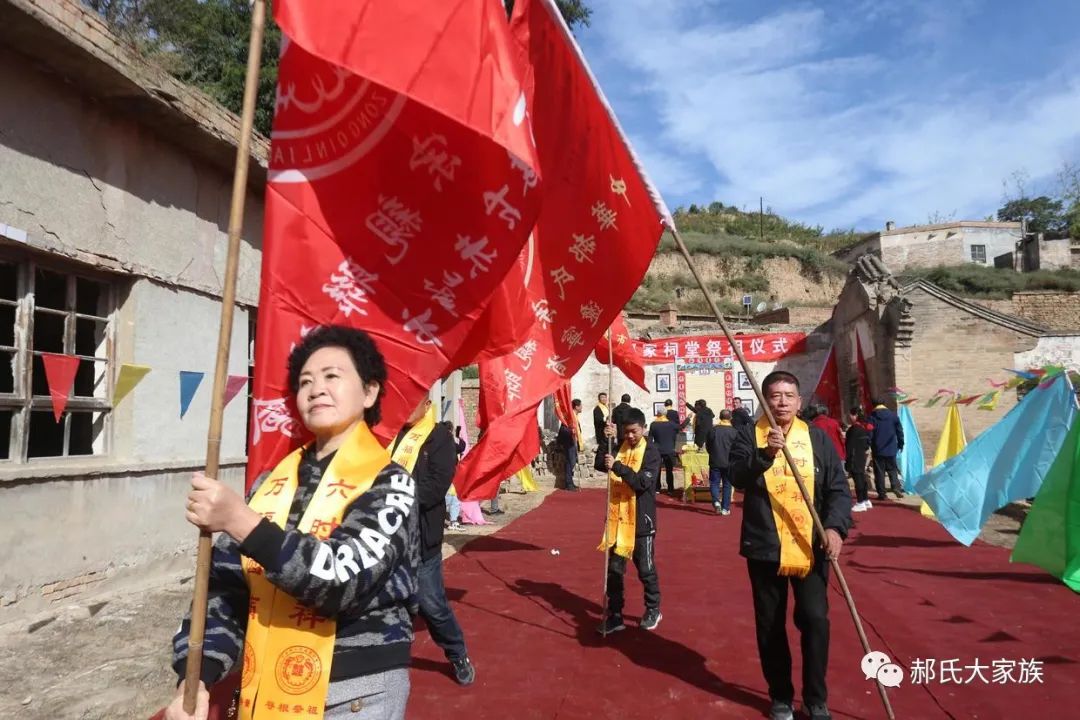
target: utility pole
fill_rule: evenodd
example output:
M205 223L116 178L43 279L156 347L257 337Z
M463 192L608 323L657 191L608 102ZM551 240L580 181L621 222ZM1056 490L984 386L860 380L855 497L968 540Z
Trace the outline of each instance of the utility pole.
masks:
M759 196L759 232L760 240L764 243L763 218L763 196Z

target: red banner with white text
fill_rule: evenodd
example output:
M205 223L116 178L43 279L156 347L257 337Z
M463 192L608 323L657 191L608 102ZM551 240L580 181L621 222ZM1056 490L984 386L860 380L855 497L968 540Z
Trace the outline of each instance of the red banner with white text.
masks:
M540 402L574 374L638 286L654 253L668 212L645 178L592 77L577 46L552 0L517 0L510 28L520 51L542 175L546 175L544 203L533 237L532 255L524 281L528 306L536 321L516 350L480 364L482 419L489 422L478 445L461 464L455 483L462 499L492 497L500 481L520 469L523 459L517 451Z
M480 341L470 330L518 257L538 212L541 189L520 81L501 4L484 0L463 0L445 5L415 1L329 0L317 3L277 0L274 14L284 34L268 176L248 484L305 438L285 376L288 353L307 331L321 324L334 323L358 327L372 334L387 363L388 377L382 402L383 422L373 430L388 441L435 380L452 370L451 357L468 352L467 343Z

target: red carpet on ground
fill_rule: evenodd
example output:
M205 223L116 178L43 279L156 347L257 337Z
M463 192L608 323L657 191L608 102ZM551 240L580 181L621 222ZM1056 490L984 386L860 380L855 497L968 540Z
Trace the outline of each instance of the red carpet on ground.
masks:
M600 616L603 557L596 549L602 531L603 493L596 490L551 495L541 506L493 535L476 539L446 563L446 585L479 674L475 686L457 688L439 648L418 628L408 718L615 718L759 717L767 715L768 699L756 652L751 598L744 561L737 555L741 507L727 517L716 516L708 504L688 505L662 497L658 520L657 558L664 619L654 633L635 627L643 609L642 591L633 569L627 569L627 629L602 640L595 630ZM936 524L909 508L884 503L859 515L841 561L873 649L883 651L906 670L902 686L889 691L897 719L1073 717L1080 677L1080 598L1039 569L1009 564L1007 550L978 543L969 549L958 545ZM830 594L832 637L829 673L830 708L836 718L884 718L885 714L873 684L860 673L861 646L835 580ZM910 669L916 659L936 659L938 679L913 686ZM1043 683L1020 683L1020 660L1040 660ZM1012 682L993 684L993 662L1016 661ZM796 690L800 688L798 634L789 620ZM941 683L940 664L955 659L960 683ZM988 682L968 681L977 662Z

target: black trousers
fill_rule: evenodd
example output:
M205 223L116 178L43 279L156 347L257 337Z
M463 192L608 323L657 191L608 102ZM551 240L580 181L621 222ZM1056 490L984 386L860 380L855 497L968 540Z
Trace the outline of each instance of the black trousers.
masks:
M646 610L659 608L660 600L660 591L655 562L655 534L636 537L632 558L639 577L644 587L644 602ZM627 559L616 554L612 548L609 558L607 580L607 588L609 615L621 615L624 605L624 578L626 571Z
M875 480L877 494L881 497L886 494L885 487L885 475L888 474L891 489L895 492L903 492L903 487L899 477L899 473L895 456L883 456L873 455L873 461Z
M674 491L674 462L675 456L672 454L661 454L661 458L666 474L667 487L669 491ZM656 489L658 493L661 489L660 477L658 475L656 483Z
M794 622L800 633L803 669L802 697L805 705L824 704L827 698L826 675L828 660L830 625L828 615L828 561L818 556L809 575L802 579L777 575L779 563L748 560L748 570L752 589L759 656L771 699L792 703L795 693L791 678L792 660L786 630L788 587L790 583L794 597Z
M857 502L865 502L868 498L868 483L865 470L865 465L861 468L856 468L852 469L851 474L854 481Z

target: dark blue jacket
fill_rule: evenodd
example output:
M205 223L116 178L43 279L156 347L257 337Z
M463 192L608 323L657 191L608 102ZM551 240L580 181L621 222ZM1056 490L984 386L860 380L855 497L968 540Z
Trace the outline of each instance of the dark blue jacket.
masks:
M904 438L901 424L898 415L884 406L879 406L870 414L870 422L874 425L871 434L871 449L873 455L884 457L895 457L904 446Z
M673 423L669 420L660 421L660 420L653 421L649 428L648 435L649 439L656 445L658 450L661 455L675 455L676 438L679 431L677 423Z

